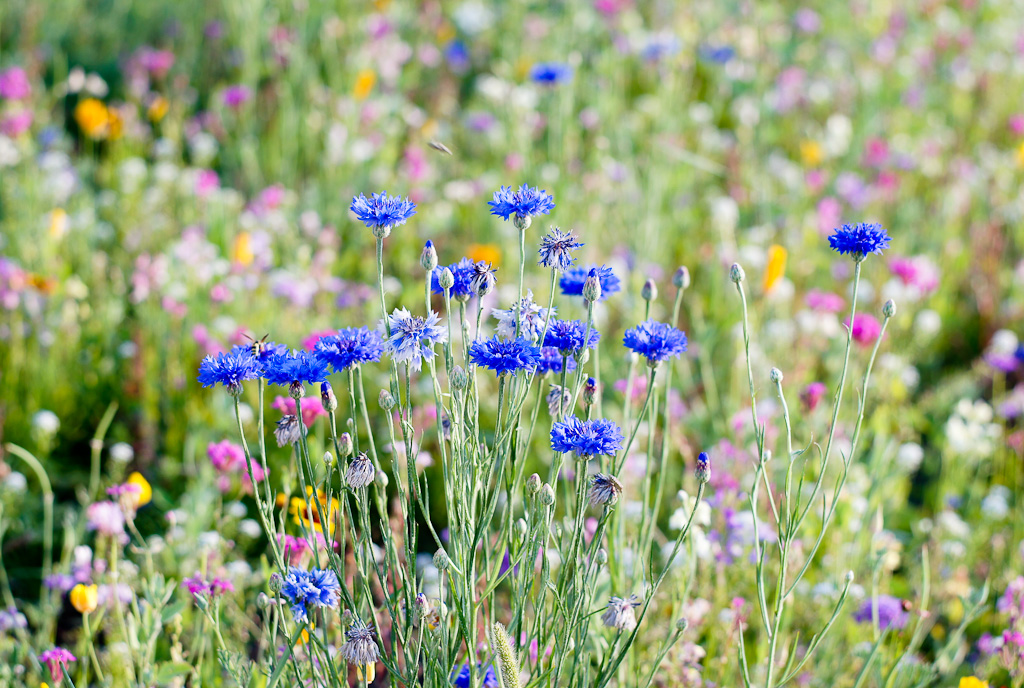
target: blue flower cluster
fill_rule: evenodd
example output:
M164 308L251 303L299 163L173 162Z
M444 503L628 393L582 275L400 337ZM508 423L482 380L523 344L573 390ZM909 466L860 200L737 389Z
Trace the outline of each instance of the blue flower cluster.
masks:
M592 265L585 268L581 267L575 267L564 272L559 282L562 294L572 296L582 296L584 284L591 270L596 269L601 289L600 300L604 301L613 294L621 290L620 280L615 275L610 267Z
M468 300L476 294L472 289L472 284L475 274L475 263L465 256L458 262L446 267L453 273L454 283L450 291L452 298L458 300ZM439 276L444 268L439 268L434 270L431 276L431 287L433 292L437 294L443 294L444 290L439 283Z
M531 371L536 368L540 360L540 349L528 340L522 337L510 340L503 340L496 336L488 340L475 342L471 345L469 353L471 361L479 366L492 370L499 375L516 374L522 370Z
M588 333L586 321L580 320L558 320L550 323L549 327L544 340L544 346L557 348L561 353L568 355L575 355L579 353L586 347L592 349L596 347L601 334L591 326Z
M588 458L599 455L613 455L622 448L623 436L620 428L612 421L605 419L595 419L583 421L574 416L566 420L554 423L550 435L552 449L559 452L572 452L581 458Z
M384 346L386 353L396 362L409 364L412 370L420 371L423 359L430 360L435 354L433 347L438 343L446 341L447 335L438 315L431 311L426 318L411 315L408 309L394 309L388 318L391 334L385 341Z
M629 330L624 335L623 342L626 347L647 359L649 365L654 365L670 357L678 357L687 350L687 338L684 332L665 323L652 320L648 320Z
M834 229L834 233L829 238L830 247L840 254L853 256L855 260L861 260L871 253L880 254L889 247L890 239L886 230L878 223L859 223L854 225L845 224L841 227Z
M389 196L385 190L378 194L371 194L371 198L367 199L363 193L353 199L350 209L358 219L368 227L392 227L403 224L416 212L414 203L399 196Z
M554 85L562 83L567 83L572 80L574 73L573 69L569 64L552 62L550 63L539 63L535 64L531 67L529 75L531 80L537 83L547 85Z
M243 381L257 379L262 373L261 363L253 356L251 349L247 350L243 347L236 347L229 352L205 357L199 367L198 381L205 387L211 387L221 384L234 394L239 394L241 390L241 385Z
M452 685L456 688L470 688L471 678L471 667L467 664L463 664L458 672L453 674L451 680ZM492 665L488 665L484 674L482 684L483 688L501 688Z
M555 206L553 197L543 190L523 184L517 191L513 191L511 187L502 186L498 191L494 192L493 200L487 203L491 208L491 214L502 217L505 221L514 215L521 218L530 217L549 213Z
M289 567L280 593L289 601L295 622L304 622L308 620L308 612L311 607L337 608L340 596L340 583L334 571L317 569L308 571L295 567Z
M555 268L564 272L570 268L575 262L574 252L585 244L579 242L573 231L563 232L555 226L542 240L538 252L540 257L539 266Z
M287 386L294 383L303 384L316 384L325 381L329 374L328 363L310 352L302 350L287 352L278 352L270 356L263 367L263 376L268 384Z
M558 374L562 373L563 357L561 353L557 348L549 346L545 346L540 348L540 357L537 368L537 374L542 375L549 372ZM566 364L566 373L571 372L575 370L577 366L576 361L571 356L564 359Z
M315 347L315 353L318 358L330 364L336 373L359 364L379 361L384 349L384 343L380 334L363 326L359 328L346 328L339 330L337 334L321 337Z

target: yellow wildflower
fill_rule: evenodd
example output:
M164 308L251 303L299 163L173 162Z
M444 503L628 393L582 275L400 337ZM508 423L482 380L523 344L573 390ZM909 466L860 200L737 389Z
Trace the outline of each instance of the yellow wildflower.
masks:
M1016 160L1019 167L1024 167L1024 141L1018 147L1016 151Z
M56 208L50 213L49 232L50 237L57 239L63 237L67 230L68 226L68 216L66 211L61 208Z
M127 479L128 484L138 486L139 490L133 493L133 502L135 509L148 504L152 499L152 487L145 478L138 472L132 472Z
M783 276L785 272L787 253L786 249L779 245L771 245L768 250L768 258L767 265L764 277L763 288L765 292L770 292Z
M363 69L358 72L353 90L353 95L356 100L364 100L371 92L376 82L376 74L370 69Z
M147 109L147 116L153 123L159 123L166 115L169 109L169 104L166 98L158 95L152 100Z
M95 610L98 604L98 586L94 584L92 585L86 585L79 583L73 587L69 594L69 598L72 605L79 613L83 614L90 613Z
M94 98L86 98L78 102L74 110L74 119L85 135L95 140L106 139L110 133L111 126L110 111L102 102Z
M232 246L231 255L233 262L244 266L251 265L254 259L254 255L251 244L251 235L247 232L242 231L236 236Z
M364 669L364 665L357 665L357 680L369 683L373 682L375 675L375 663L367 663Z
M495 244L470 244L466 250L466 256L475 262L483 261L488 262L495 266L500 266L502 257L500 248Z
M800 152L802 160L805 166L811 167L815 167L821 163L824 157L821 145L815 141L811 140L805 140L800 143Z
M960 678L958 688L989 688L989 683L974 676Z

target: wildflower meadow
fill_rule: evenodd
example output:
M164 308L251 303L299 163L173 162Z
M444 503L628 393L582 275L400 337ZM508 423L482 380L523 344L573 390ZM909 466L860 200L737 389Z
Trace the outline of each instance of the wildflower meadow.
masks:
M693 0L425 1L236 0L96 3L0 1L0 686L16 688L661 687L1021 688L1024 684L1024 165L1024 6L1019 0L810 3Z

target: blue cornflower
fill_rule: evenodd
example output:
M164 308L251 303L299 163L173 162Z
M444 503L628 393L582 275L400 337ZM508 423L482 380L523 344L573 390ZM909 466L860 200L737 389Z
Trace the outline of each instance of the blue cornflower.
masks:
M499 336L508 339L515 338L517 316L519 321L519 331L521 335L532 341L538 340L544 329L549 317L555 313L555 308L549 309L534 303L532 290L527 289L527 294L520 302L518 308L514 306L508 309L492 309L492 316L498 320L496 331Z
M360 221L373 230L375 235L382 237L388 236L392 227L403 224L416 212L414 203L399 196L389 196L385 190L378 194L372 194L369 200L362 194L353 198L350 209Z
M655 366L660 362L670 357L678 357L687 350L687 338L684 332L668 324L652 320L648 320L625 332L623 340L624 345L636 353L645 357L651 367Z
M437 344L447 340L446 330L440 325L441 320L437 314L431 311L426 318L414 316L405 308L395 309L388 319L391 335L385 339L384 350L396 363L408 363L412 370L420 371L423 358L430 360L435 354L433 347ZM382 320L380 329L384 329Z
M600 333L592 327L587 333L587 323L582 320L556 320L551 323L545 337L544 346L557 348L561 353L572 356L582 352L585 343L587 348L594 349L600 338ZM585 335L587 339L584 344Z
M844 224L841 228L833 229L834 233L829 238L830 247L837 252L844 255L850 255L858 262L862 260L869 254L873 253L880 254L889 247L890 238L885 229L878 223L859 223L854 225Z
M450 291L452 299L467 301L475 294L471 287L475 272L475 263L465 256L458 262L447 266L454 276L454 283ZM439 268L434 270L431 276L431 285L433 293L444 294L444 289L440 286L439 276L444 268Z
M528 218L543 214L548 214L555 206L553 198L543 190L523 184L518 190L513 192L511 187L502 186L498 191L494 192L493 200L487 203L491 208L491 214L502 217L505 221L514 215L518 228L523 229L529 226Z
M562 373L563 358L562 354L557 348L549 346L545 346L540 348L540 358L537 369L537 374L542 375L549 372L558 374ZM576 367L576 360L570 356L564 359L566 364L566 372L572 372Z
M604 265L599 267L592 265L586 268L578 267L565 271L559 281L559 285L564 295L582 295L584 284L590 271L596 268L601 290L600 300L605 300L612 294L621 290L620 282L610 267Z
M471 667L467 664L463 664L460 670L451 677L452 685L456 688L469 688L471 679ZM483 688L501 688L494 670L493 665L488 665L484 674L483 681Z
M588 458L598 455L613 455L622 447L623 435L619 427L612 421L605 419L597 419L582 421L574 416L566 420L554 423L550 435L552 449L559 452L574 452L579 458Z
M242 390L242 382L260 377L262 370L261 364L252 354L251 350L238 350L237 348L228 353L220 353L215 356L208 356L204 358L199 367L198 381L205 387L211 387L219 384L224 385L232 394L239 395Z
M248 344L235 345L232 349L232 352L237 352L247 353L251 356L255 357L259 363L264 364L274 355L278 353L287 352L287 347L283 344L272 342L261 341ZM258 344L258 353L255 351Z
M888 629L899 630L905 627L910 617L902 599L889 595L882 595L877 596L877 615L880 629L884 630ZM854 613L854 618L857 622L864 623L872 622L875 616L873 607L874 603L870 597L863 600L858 611Z
M358 328L346 328L339 330L337 334L321 337L315 347L315 355L322 360L330 364L336 373L352 366L364 363L379 361L384 349L383 340L379 333L364 327Z
M531 67L529 75L531 80L537 83L547 85L556 85L562 83L567 83L571 81L574 74L574 69L569 65L564 63L550 62L545 63L536 63Z
M503 340L496 336L488 340L475 342L470 346L470 358L475 364L495 371L498 375L515 374L522 370L533 370L538 365L540 358L540 349L527 339L522 337L511 340Z
M310 352L303 350L294 351L279 351L269 356L263 366L263 376L268 384L300 386L306 384L315 384L325 381L329 375L328 362L320 359Z
M295 567L289 567L280 592L291 604L291 611L296 622L305 622L308 618L307 613L311 607L337 608L339 603L340 589L340 584L336 574L333 570L327 570L315 569L308 571Z
M556 268L564 272L572 266L575 262L574 252L583 246L573 231L563 232L558 227L553 227L549 233L542 239L538 252L540 257L539 266Z
M735 56L735 49L729 45L719 46L704 45L698 50L701 57L709 61L719 64L725 64Z

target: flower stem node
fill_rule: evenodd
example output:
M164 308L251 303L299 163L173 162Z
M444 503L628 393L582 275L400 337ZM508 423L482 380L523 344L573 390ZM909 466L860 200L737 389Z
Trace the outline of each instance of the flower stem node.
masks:
M742 267L738 263L734 263L730 269L730 278L734 283L738 283L742 282L745 278L745 273Z

